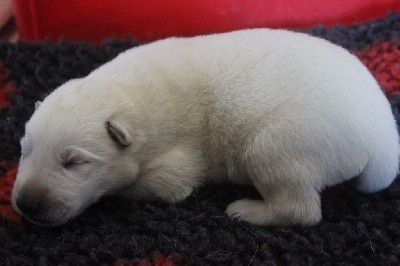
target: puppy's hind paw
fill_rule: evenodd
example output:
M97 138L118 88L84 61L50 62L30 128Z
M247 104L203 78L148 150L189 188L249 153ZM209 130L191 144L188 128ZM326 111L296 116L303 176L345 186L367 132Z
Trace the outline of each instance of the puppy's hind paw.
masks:
M280 204L273 204L260 200L241 199L229 204L226 210L226 214L230 217L238 220L248 222L256 225L267 226L273 225L282 226L289 226L297 224L305 226L310 226L314 225L320 221L322 217L319 202L312 204L307 202L303 205L292 206L294 204L282 204L285 202L280 200Z
M259 200L241 199L229 204L225 212L230 217L237 220L259 225L265 225L267 221L267 206L264 201Z

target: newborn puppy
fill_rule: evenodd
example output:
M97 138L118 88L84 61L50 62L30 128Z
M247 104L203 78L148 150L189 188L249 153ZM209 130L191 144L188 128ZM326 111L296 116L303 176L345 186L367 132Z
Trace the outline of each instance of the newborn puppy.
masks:
M183 200L196 188L205 183L227 181L239 184L253 184L264 200L240 199L230 204L225 212L231 217L259 225L314 225L321 220L320 192L325 188L353 178L358 189L365 192L374 192L389 186L398 173L399 153L399 140L395 122L388 102L375 80L357 58L345 50L326 41L303 34L280 30L258 29L190 38L171 38L128 50L83 78L69 81L50 94L36 110L26 126L25 135L21 141L22 154L17 177L12 194L12 202L16 211L38 225L54 226L67 222L104 195L119 194L135 200L158 198L173 203Z

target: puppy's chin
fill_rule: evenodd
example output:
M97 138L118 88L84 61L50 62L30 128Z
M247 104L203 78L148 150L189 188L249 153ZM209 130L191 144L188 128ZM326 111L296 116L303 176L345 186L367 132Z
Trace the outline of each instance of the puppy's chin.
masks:
M22 220L35 225L45 227L55 227L60 226L65 224L69 221L73 219L78 215L81 213L68 211L60 213L59 214L61 215L55 215L47 216L43 215L33 216L27 215L20 211L18 207L15 205L13 205L15 211L21 216Z
M25 219L29 222L36 225L44 227L55 227L60 226L66 223L69 220L52 221L48 220L44 220L35 218L32 218L25 216L22 218Z
M70 210L62 215L62 216L56 218L52 217L51 218L41 217L34 217L24 216L25 219L29 222L36 225L46 227L54 227L61 226L65 224L74 219L82 213L86 209L85 205L80 208L75 210Z
M37 217L25 215L22 215L22 218L30 223L40 226L45 227L55 227L63 225L72 220L82 212L83 210L79 212L68 212L64 214L59 217L43 217L39 216Z

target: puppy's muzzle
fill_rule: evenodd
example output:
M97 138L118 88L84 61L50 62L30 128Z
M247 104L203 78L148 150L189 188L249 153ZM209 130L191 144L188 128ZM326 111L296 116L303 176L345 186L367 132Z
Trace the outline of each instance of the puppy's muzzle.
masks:
M30 198L25 196L21 196L17 198L16 203L17 206L22 213L23 214L28 216L32 215L36 215L39 211L39 207L42 206L41 200L29 199Z
M35 187L32 186L28 187L28 186L20 190L15 201L15 204L19 211L17 211L31 222L41 225L46 225L50 226L56 223L65 215L66 211L65 204L52 198L49 193L48 189Z

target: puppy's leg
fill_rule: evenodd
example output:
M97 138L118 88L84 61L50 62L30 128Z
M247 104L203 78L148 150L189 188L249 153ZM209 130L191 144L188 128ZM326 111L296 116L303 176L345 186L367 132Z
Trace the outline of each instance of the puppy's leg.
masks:
M283 184L281 185L286 187L278 188L274 187L268 188L266 184L260 183L255 186L261 194L264 200L254 200L244 199L238 200L230 204L225 212L231 217L243 221L259 225L267 226L268 225L279 225L286 226L298 224L307 226L316 224L321 220L320 195L314 188L298 186L286 186Z
M137 181L129 187L122 191L122 195L136 200L149 199L153 199L158 198L171 203L175 203L181 201L191 194L194 188L199 187L203 182L205 164L201 155L197 152L188 148L180 147L175 147L155 158L143 170L141 176L139 176Z
M321 176L323 172L315 159L317 155L312 151L312 147L307 150L307 154L296 148L296 143L291 143L292 137L284 138L278 134L271 136L272 130L268 130L267 133L263 132L255 138L254 142L248 148L243 158L249 177L264 200L257 200L241 199L230 204L225 212L231 217L259 225L292 225L296 224L307 225L312 225L318 223L321 219L320 195L318 191L321 186Z

